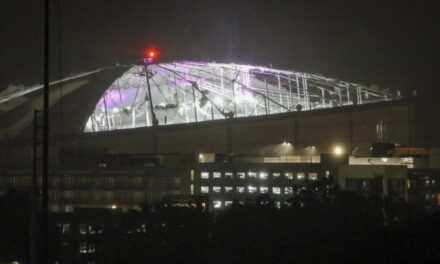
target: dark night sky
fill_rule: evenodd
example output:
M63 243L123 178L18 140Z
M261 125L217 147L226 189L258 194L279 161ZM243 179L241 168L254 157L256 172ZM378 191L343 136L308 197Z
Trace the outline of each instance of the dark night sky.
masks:
M435 8L434 1L349 1L255 1L225 0L221 1L201 0L194 1L176 0L145 1L139 0L60 0L60 6L52 0L52 79L58 79L61 71L65 75L116 63L132 62L141 56L144 48L152 44L159 47L164 61L181 59L244 63L266 65L272 64L274 68L289 69L321 74L367 85L374 84L391 90L400 89L407 95L414 88L425 94L435 93L440 49L438 8ZM0 56L0 90L5 88L11 83L33 84L42 82L42 0L1 0L0 5Z

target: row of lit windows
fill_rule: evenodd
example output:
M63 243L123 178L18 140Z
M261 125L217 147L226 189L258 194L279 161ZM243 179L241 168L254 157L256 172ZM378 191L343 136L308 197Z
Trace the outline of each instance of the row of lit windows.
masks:
M294 173L290 172L283 172L285 173L278 172L274 172L270 173L262 171L260 172L248 171L247 173L243 172L236 172L234 176L234 172L224 172L222 176L222 172L215 171L210 175L211 172L203 171L199 174L201 179L210 179L210 176L214 179L221 179L223 175L224 179L247 179L245 178L252 179L259 179L264 180L269 179L270 175L273 179L277 179L283 177L287 179L292 180L296 178L298 180L304 180L307 174L303 172L297 172L294 176ZM318 180L318 173L314 172L308 173L308 180Z
M426 187L433 186L435 186L436 181L435 180L435 179L430 180L428 179L424 181L426 182L425 183Z
M213 208L215 209L219 209L223 207L230 207L232 206L234 202L230 200L223 201L221 200L214 200L213 203ZM287 205L289 204L287 202L275 201L274 202L273 201L274 205L277 208L281 208L281 206L282 204ZM236 201L239 205L243 205L246 203L243 201Z
M88 235L86 234L93 235L97 233L100 234L104 231L103 230L101 224L100 227L95 230L95 229L94 225L86 224L80 224L80 230L79 230L81 235Z
M212 189L208 186L201 186L200 191L203 194L209 194L210 192L215 193L243 193L241 194L247 193L252 194L257 193L266 194L264 193L269 193L270 189L272 194L281 195L281 194L290 195L294 192L292 187L278 187L258 186L260 187L254 186L239 186L235 187L231 186L225 186L224 188L220 186L212 186Z
M103 230L102 225L99 225L99 228L95 229L95 226L90 224L80 224L79 227L79 233L82 235L93 235L97 233L99 234L103 232ZM69 223L59 223L61 224L57 224L58 229L61 234L69 234L71 231L71 224Z

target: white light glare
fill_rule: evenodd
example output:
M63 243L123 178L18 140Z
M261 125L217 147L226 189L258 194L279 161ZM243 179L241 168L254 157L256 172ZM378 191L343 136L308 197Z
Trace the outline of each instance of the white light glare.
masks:
M340 155L344 152L343 151L342 147L338 146L335 146L333 151L335 155Z

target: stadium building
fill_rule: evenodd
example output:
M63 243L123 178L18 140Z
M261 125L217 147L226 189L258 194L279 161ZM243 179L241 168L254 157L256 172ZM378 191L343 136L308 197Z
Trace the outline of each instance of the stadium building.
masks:
M415 168L435 168L436 156L424 143L430 140L420 136L420 130L429 129L428 124L420 125L414 98L401 98L386 91L319 75L257 66L183 61L148 65L116 66L76 75L50 84L50 210L70 212L76 207L138 208L143 201L153 202L164 198L189 204L196 203L198 197L209 197L208 202L214 209L228 206L234 200L244 202L264 194L274 199L280 206L295 194L297 187L306 182L331 178L344 188L366 192L379 192L385 195L394 190L407 199L409 191L408 170ZM27 189L31 186L33 167L39 168L41 134L39 110L42 104L42 86L38 85L25 89L10 88L0 94L0 141L1 149L0 190L4 193L8 188ZM429 198L431 202L438 198L435 192Z

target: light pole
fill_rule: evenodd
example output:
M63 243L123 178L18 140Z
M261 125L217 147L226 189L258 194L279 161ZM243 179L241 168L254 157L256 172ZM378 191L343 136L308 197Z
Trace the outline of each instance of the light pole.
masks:
M41 264L48 263L48 193L48 174L49 170L48 166L49 156L49 33L50 35L49 26L49 0L45 0L44 3L44 70L43 103L43 146L42 169L42 211L41 234Z

